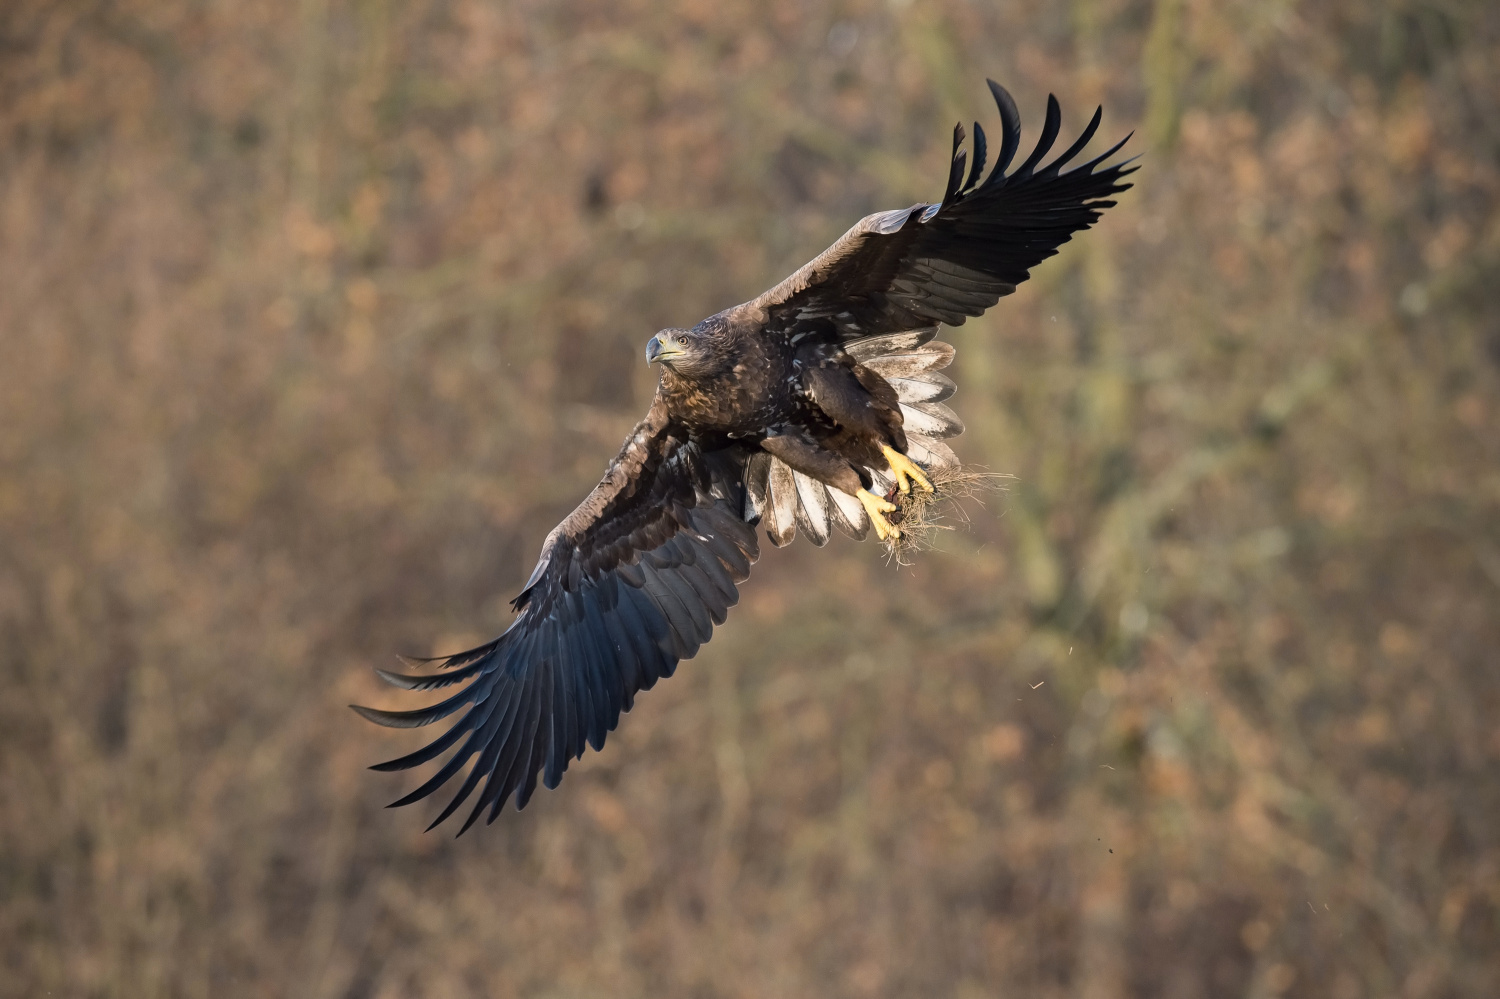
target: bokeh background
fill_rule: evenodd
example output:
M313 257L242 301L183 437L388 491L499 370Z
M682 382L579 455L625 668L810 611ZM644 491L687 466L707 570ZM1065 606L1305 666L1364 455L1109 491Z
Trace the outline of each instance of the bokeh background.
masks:
M9 0L0 7L0 995L379 997L1496 997L1500 989L1500 6L1486 0L838 0L517 0ZM953 331L965 460L1014 477L911 568L889 567L874 544L767 550L728 625L552 792L461 838L420 831L438 806L381 810L415 781L362 769L419 742L360 722L345 703L411 706L368 672L396 652L448 652L496 634L546 532L591 486L651 396L645 338L755 295L868 213L941 195L953 121L994 121L985 75L1013 89L1033 137L1051 90L1072 134L1102 102L1107 140L1133 129L1142 167L1122 203L986 317Z

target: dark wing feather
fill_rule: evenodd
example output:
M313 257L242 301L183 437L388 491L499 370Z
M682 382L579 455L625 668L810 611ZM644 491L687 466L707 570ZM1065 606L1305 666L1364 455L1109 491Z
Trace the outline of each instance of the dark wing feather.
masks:
M1061 111L1050 95L1042 133L1034 150L1014 172L1006 173L1020 146L1020 123L1013 99L1000 85L988 81L1002 119L1001 149L989 178L979 182L987 150L984 134L976 123L972 168L964 178L963 127L957 127L948 183L941 205L922 204L866 217L818 257L763 295L737 308L768 330L789 335L830 331L844 341L943 323L956 326L982 313L1028 278L1030 269L1057 251L1074 233L1093 225L1103 210L1116 204L1109 197L1130 187L1122 179L1136 169L1128 160L1100 168L1100 164L1118 151L1123 141L1074 169L1062 172L1095 134L1102 114L1098 110L1076 143L1050 163L1040 167L1061 131Z
M432 761L455 746L460 747L430 779L393 805L407 805L439 790L473 761L473 767L433 825L443 821L479 791L461 833L488 807L490 822L510 797L522 808L538 783L555 788L571 760L582 756L587 744L598 750L638 692L673 672L679 659L692 657L738 598L738 587L759 555L754 529L741 517L747 506L743 481L744 453L734 450L704 453L668 416L659 398L588 498L549 535L536 569L514 604L520 615L500 639L439 661L443 671L429 676L379 672L389 683L419 691L465 683L458 692L425 709L397 712L354 707L365 718L390 727L420 727L468 710L431 744L373 769L398 771Z

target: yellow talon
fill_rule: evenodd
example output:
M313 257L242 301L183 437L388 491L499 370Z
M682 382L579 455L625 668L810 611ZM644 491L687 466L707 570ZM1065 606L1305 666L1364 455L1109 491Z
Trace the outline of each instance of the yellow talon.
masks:
M925 476L918 465L906 456L887 445L882 444L881 449L897 482L898 488L903 495L909 493L908 477L929 493L934 492L934 488Z
M883 514L897 511L898 506L862 488L855 495L863 506L871 521L880 540L898 539L900 535L899 529L888 521Z

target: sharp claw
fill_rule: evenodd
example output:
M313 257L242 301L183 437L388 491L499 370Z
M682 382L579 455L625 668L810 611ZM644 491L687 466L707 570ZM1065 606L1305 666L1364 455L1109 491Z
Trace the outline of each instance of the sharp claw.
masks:
M915 481L925 492L934 493L934 488L916 463L906 456L887 445L881 445L881 449L896 480L898 488L902 494L908 494L910 490L908 479Z
M901 535L899 529L885 518L883 514L898 511L896 505L862 488L855 494L863 506L880 540L898 539Z

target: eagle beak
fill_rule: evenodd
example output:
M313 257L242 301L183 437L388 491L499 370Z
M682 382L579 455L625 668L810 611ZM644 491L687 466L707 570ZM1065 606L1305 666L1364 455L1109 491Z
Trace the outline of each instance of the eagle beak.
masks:
M648 342L646 350L646 359L650 365L686 353L671 342L664 332L658 334Z

